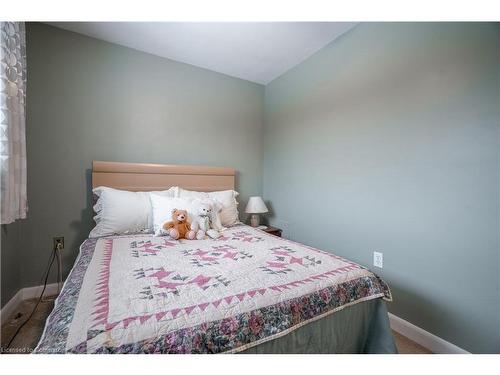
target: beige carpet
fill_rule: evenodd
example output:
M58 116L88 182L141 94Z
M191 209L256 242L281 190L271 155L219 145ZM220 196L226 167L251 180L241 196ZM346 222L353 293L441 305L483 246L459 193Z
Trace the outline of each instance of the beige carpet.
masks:
M38 299L33 299L25 301L20 305L19 311L15 313L11 320L1 327L1 334L0 341L3 352L20 353L30 353L36 345L43 332L44 324L46 319L53 307L53 300L48 297L38 306L37 310L31 319L21 330L12 343L9 349L4 349L7 344L10 340L19 326L24 322L31 312ZM393 332L398 350L400 354L428 354L431 352L405 337L395 332Z

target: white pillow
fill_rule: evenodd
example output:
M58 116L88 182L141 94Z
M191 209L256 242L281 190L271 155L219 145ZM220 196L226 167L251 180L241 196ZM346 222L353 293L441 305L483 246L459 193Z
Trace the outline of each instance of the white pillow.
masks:
M151 192L133 192L105 187L96 187L92 192L99 198L93 208L96 214L94 218L96 225L89 234L89 238L93 238L111 235L147 232L151 232L153 223L149 195L153 193L165 196L176 196L176 188L171 188L165 191Z
M238 204L236 197L240 194L233 190L218 191L212 192L202 192L186 190L179 187L177 190L177 196L184 198L195 198L203 200L206 199L212 199L218 202L222 205L222 209L220 212L220 219L223 226L231 226L237 224L239 221L237 206Z

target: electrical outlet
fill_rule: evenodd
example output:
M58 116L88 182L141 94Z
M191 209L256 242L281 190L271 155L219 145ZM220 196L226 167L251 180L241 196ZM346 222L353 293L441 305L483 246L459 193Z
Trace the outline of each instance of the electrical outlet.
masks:
M287 236L285 237L290 238L293 236L292 233L291 226L290 222L284 220L278 219L280 218L275 218L273 224L279 228L282 229L283 233L283 236Z
M383 268L383 253L379 252L373 252L373 265L376 267Z
M53 245L54 250L57 250L58 248L61 250L65 249L64 248L64 237L53 237Z

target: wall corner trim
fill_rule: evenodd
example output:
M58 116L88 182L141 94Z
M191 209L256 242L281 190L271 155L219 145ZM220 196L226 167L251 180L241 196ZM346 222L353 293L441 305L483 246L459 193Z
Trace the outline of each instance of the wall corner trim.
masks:
M390 327L395 331L424 347L436 354L470 354L469 352L435 335L389 312Z

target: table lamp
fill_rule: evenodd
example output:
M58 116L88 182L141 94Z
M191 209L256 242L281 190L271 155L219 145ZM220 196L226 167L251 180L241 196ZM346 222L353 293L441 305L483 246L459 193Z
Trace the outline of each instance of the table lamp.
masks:
M259 214L268 212L268 209L263 200L259 195L250 197L246 207L245 212L251 214L251 220L250 222L252 227L258 227L260 222L260 216Z

